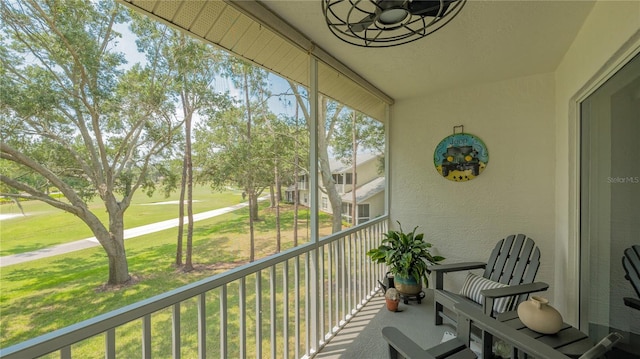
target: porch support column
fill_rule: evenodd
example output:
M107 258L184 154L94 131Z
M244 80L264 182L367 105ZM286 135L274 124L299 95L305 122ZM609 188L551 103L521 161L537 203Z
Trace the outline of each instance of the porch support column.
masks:
M385 117L384 121L385 129L384 133L385 135L384 163L385 181L384 212L386 215L390 215L391 183L392 179L390 175L390 170L391 166L390 159L390 154L389 147L390 149L391 115L391 107L389 104L385 104Z
M310 56L309 72L310 110L311 131L310 136L310 189L311 223L310 227L311 241L315 244L313 250L309 253L310 259L309 265L310 287L310 318L311 340L312 344L310 350L313 354L318 352L320 339L319 334L319 300L318 296L319 280L319 268L318 255L319 245L318 186L318 108L319 104L318 87L318 61L314 56Z

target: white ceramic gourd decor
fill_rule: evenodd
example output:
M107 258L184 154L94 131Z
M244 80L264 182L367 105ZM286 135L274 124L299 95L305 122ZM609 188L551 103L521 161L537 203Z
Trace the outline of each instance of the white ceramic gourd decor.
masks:
M517 311L520 320L529 328L537 332L545 334L555 334L563 327L563 320L561 314L554 308L548 304L550 302L546 298L538 296L531 296L530 299L519 304Z

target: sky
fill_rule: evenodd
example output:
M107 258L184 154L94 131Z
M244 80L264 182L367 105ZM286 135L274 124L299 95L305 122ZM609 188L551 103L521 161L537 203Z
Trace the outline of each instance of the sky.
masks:
M114 29L122 35L113 50L124 53L127 63L123 68L129 68L137 63L146 63L145 55L139 52L135 43L136 36L129 30L129 24L115 24ZM218 77L215 82L216 91L223 93L228 91L234 98L241 98L241 91L234 86L229 78ZM285 107L277 97L269 100L269 106L274 113L279 115L284 114L288 116L295 116L295 107L291 106ZM273 93L283 93L290 90L289 85L285 80L275 74L271 74L269 78L272 87L271 89Z

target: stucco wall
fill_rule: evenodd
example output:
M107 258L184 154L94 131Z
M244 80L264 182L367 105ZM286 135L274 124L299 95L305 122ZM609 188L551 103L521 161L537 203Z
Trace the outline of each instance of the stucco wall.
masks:
M394 105L390 127L391 221L400 220L407 229L419 224L427 237L449 261L468 260L485 260L497 240L510 233L522 232L534 238L542 250L542 266L537 279L551 284L551 290L545 294L571 324L577 324L579 312L578 273L578 188L577 166L578 152L576 103L631 57L640 46L640 1L598 1L555 73L544 74L475 86L398 102ZM454 183L441 178L433 167L433 150L441 139L452 133L452 126L465 124L465 131L483 139L490 152L490 164L480 177L465 183ZM459 275L450 282L458 286L463 278Z
M571 47L556 71L555 107L556 125L556 210L556 272L554 287L562 289L556 291L556 304L570 323L577 324L579 315L578 258L578 177L577 161L579 157L578 144L579 129L577 119L576 104L627 61L640 46L640 1L600 1L597 2Z
M392 224L398 219L407 230L419 224L426 237L448 261L485 261L498 240L510 234L524 233L533 238L542 250L542 264L537 279L553 284L554 246L555 235L554 226L554 157L555 130L554 105L554 74L543 74L480 85L409 100L398 101L394 107L390 130L391 215ZM433 154L436 145L453 131L453 126L463 124L465 132L476 135L484 141L489 151L489 164L480 176L468 182L453 182L441 177L434 167ZM459 275L451 278L451 285L459 286L465 276Z

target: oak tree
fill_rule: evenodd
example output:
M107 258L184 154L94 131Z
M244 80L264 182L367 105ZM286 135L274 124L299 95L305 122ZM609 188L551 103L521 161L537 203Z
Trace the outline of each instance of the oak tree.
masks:
M0 182L14 190L1 194L9 197L38 200L77 216L89 227L106 252L109 265L108 285L126 283L130 278L124 240L124 213L130 206L132 197L137 190L152 190L156 179L161 176L171 143L181 125L171 114L175 112L174 104L167 95L169 79L159 70L161 58L127 67L124 55L114 49L120 37L115 25L129 22L129 14L122 6L110 1L24 1L4 1L0 6L3 21L0 56L2 79L0 91L0 136L0 161L18 166L14 172L0 172ZM108 223L102 223L89 206L89 200L95 196L99 197L108 215ZM61 193L63 198L51 196L46 189L25 178L39 178Z

